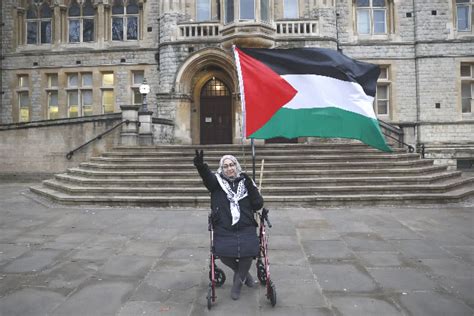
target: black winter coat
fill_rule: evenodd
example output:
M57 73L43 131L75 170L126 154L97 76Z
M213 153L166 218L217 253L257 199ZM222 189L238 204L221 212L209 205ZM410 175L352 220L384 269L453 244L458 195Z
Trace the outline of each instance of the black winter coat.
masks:
M263 199L255 185L251 185L247 187L248 195L239 201L240 213L240 220L234 225L232 225L232 217L230 207L230 203L225 192L221 187L214 173L210 171L206 163L197 167L204 184L211 194L211 216L214 229L214 254L218 256L227 257L254 257L258 255L259 251L259 243L256 231L257 224L255 220L254 213L263 207ZM245 181L241 176L233 181L222 178L230 183L230 187L236 192L239 181Z

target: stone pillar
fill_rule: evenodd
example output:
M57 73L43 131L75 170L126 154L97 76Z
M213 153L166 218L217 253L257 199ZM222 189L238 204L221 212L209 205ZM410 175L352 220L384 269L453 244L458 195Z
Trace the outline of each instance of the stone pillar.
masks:
M139 105L122 105L120 107L122 111L122 121L129 121L129 124L122 124L122 130L120 134L120 140L119 144L126 146L138 146L138 130L137 126L138 118L138 113Z
M150 146L154 144L152 126L152 116L153 112L151 111L139 111L138 114L140 124L139 129L138 141L139 145L144 146Z

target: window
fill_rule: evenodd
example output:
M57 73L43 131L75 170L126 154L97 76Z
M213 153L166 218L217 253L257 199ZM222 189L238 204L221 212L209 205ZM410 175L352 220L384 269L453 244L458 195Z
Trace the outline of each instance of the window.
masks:
M196 19L198 22L203 21L207 21L211 19L211 7L210 0L197 0L196 2L197 10L196 15Z
M356 0L356 11L357 33L364 35L387 34L387 21L388 9L387 0Z
M458 31L462 32L471 31L473 8L474 4L474 0L456 0L456 27Z
M374 110L377 116L390 116L390 86L391 84L389 74L389 68L386 66L381 66L380 69L381 71L377 82L376 95L374 103Z
M283 5L283 17L286 19L294 19L298 18L298 0L284 0Z
M46 44L51 43L52 39L52 10L49 5L48 1L36 1L27 8L26 17L26 43L35 45L40 44Z
M225 25L234 21L234 0L225 0Z
M228 89L223 82L213 77L212 79L208 81L202 89L201 92L201 96L205 97L220 96L230 96L230 93Z
M17 80L18 78L17 85L17 95L19 114L19 122L26 122L30 121L30 107L29 84L29 75L18 75Z
M115 98L113 86L114 86L114 73L102 73L102 105L103 113L113 113L115 110Z
M71 3L68 9L68 25L69 29L68 34L68 40L70 43L83 42L90 42L94 41L94 22L95 10L92 4L92 0L87 0L81 5L78 4L76 0L71 2Z
M92 95L93 88L92 83L92 73L85 72L83 73L71 73L67 74L67 91L68 113L68 117L88 116L93 114L92 103Z
M143 83L144 77L144 72L142 71L133 71L132 74L132 86L131 84L132 90L132 104L137 105L142 105L143 101L142 95L140 93L139 88L142 83Z
M261 20L265 22L270 22L270 7L269 0L261 0Z
M47 97L47 102L48 108L47 112L48 119L58 119L59 117L59 113L58 90L58 75L56 74L47 74L47 91L46 89Z
M240 19L243 20L254 20L255 18L255 4L254 0L240 0Z
M474 93L474 63L471 64L467 63L462 63L460 68L461 86L462 113L474 113L473 99Z
M124 4L123 0L115 0L112 9L112 41L138 40L139 30L139 7L136 2L136 0L127 0Z

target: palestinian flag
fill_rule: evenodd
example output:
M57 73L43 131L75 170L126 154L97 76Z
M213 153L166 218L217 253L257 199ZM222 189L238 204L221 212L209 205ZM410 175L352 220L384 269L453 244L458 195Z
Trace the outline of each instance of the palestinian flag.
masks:
M376 91L376 84L380 71L379 66L354 60L334 50L318 48L276 49L241 49L234 47L234 51L240 86L242 109L244 117L244 135L250 138L265 139L276 137L294 138L303 136L332 137L357 139L373 147L387 152L392 150L386 144L373 109L373 103Z

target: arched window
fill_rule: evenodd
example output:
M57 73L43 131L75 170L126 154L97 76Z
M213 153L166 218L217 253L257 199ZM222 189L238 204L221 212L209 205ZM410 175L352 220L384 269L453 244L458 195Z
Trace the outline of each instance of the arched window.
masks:
M202 89L201 92L201 96L204 97L225 96L230 96L230 93L228 89L225 84L221 81L213 77L212 79L208 81Z
M355 3L356 9L356 13L357 33L363 35L388 34L388 29L389 7L388 0L356 0Z
M53 15L52 10L47 1L36 1L28 6L26 14L26 33L27 44L47 44L52 42L52 19Z
M94 41L94 26L95 10L92 4L92 0L85 0L81 6L76 0L73 0L70 5L68 9L68 42L72 43L81 42L90 42Z
M112 41L138 40L139 34L139 7L136 0L129 0L125 2L122 0L115 0L112 9Z

